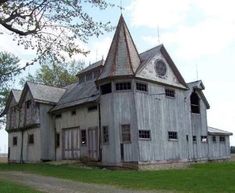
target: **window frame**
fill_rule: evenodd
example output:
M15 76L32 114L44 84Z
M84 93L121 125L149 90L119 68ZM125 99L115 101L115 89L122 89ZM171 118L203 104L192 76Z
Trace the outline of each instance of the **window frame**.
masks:
M178 132L176 131L168 131L168 141L178 141Z
M105 145L109 144L109 127L107 126L103 126L102 129L102 144Z
M176 94L175 89L169 88L165 88L165 96L168 98L172 99L176 98Z
M197 141L197 136L195 135L192 136L193 143L195 143L196 145Z
M18 137L17 136L13 136L12 141L13 146L17 146L18 144Z
M151 139L151 130L145 130L141 129L143 130L138 130L138 136L139 140L145 140L150 141Z
M33 145L35 143L34 138L34 134L28 134L28 143L29 145Z
M201 143L208 143L208 137L206 136L201 136ZM207 139L204 141L202 140Z
M81 145L86 146L87 144L87 133L86 129L82 129L80 130L81 138Z
M56 148L59 148L60 146L60 133L56 133L56 141L55 145L56 143Z
M131 143L131 129L130 124L122 124L121 127L121 139L122 143Z
M115 91L119 91L117 92L122 91L131 91L132 89L132 87L131 82L127 81L123 82L116 82L115 85Z
M221 143L225 143L226 139L225 140L225 136L219 136L219 140Z
M100 86L101 95L104 95L112 93L112 83L107 83ZM103 90L104 89L106 90Z
M135 85L136 87L136 91L146 93L148 93L148 84L146 83L138 82L137 81ZM145 89L141 89L144 87L145 87Z
M213 143L217 143L217 139L216 136L212 136L212 141Z

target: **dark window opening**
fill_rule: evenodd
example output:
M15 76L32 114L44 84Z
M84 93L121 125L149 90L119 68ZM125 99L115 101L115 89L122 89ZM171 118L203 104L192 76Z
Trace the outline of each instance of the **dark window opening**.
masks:
M88 112L95 111L97 110L97 105L92 106L88 107Z
M31 101L29 100L27 101L26 102L26 108L29 109L31 104Z
M109 84L105 84L100 87L101 91L101 93L102 95L107 94L112 92L112 88L111 83L107 83Z
M216 136L212 136L212 140L215 144L216 142Z
M103 126L103 144L105 144L109 143L109 136L108 127L107 126Z
M177 140L178 139L177 132L169 131L168 134L168 139L171 140Z
M92 74L93 76L92 72L90 72L86 74L86 81L88 81L92 80Z
M58 133L56 133L56 147L59 147L60 145L60 134Z
M17 137L13 137L13 146L17 146Z
M220 136L220 142L225 142L225 137L224 136Z
M201 142L203 143L207 143L207 136L201 136Z
M84 145L87 143L86 132L86 130L81 130L81 144Z
M62 117L62 114L56 114L55 117L57 119Z
M193 142L196 143L197 141L197 140L196 136L193 136Z
M79 83L81 83L85 82L85 75L80 75L79 78Z
M200 98L199 98L197 93L195 91L191 94L190 98L191 104L191 112L193 113L200 114Z
M31 133L28 137L28 144L34 144L34 135L32 134Z
M188 135L186 135L186 136L186 140L188 143L189 139Z
M74 111L71 111L71 115L76 115L76 110L72 110Z
M165 96L173 98L175 97L175 90L171 89L165 89Z
M143 91L147 92L148 90L147 84L141 83L136 83L136 90Z
M131 142L131 136L130 129L130 125L126 124L127 125L122 125L121 127L122 137L122 141L123 143L127 143Z
M100 75L100 69L99 69L95 71L94 72L94 78L97 79Z
M139 130L139 138L142 139L150 139L151 135L150 134L150 130Z
M123 82L121 83L116 83L116 90L130 90L131 88L131 83L129 82Z

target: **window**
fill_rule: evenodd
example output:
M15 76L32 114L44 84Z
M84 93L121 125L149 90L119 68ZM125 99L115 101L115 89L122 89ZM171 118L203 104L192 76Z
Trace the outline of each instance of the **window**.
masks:
M71 115L76 115L76 110L72 110L74 111L71 111Z
M169 131L168 134L168 139L171 140L177 140L178 139L177 132Z
M191 106L191 112L193 113L200 114L200 100L196 92L195 91L191 94L190 98Z
M17 137L15 137L17 136L13 137L13 146L17 146Z
M165 89L165 96L173 98L175 97L175 90L171 89Z
M34 144L34 135L32 134L31 133L28 137L28 144Z
M56 147L59 147L60 145L60 134L58 133L56 133Z
M189 140L188 135L186 135L186 140L188 143Z
M121 83L116 83L116 90L130 90L131 88L131 83L129 82L123 82Z
M147 92L148 91L147 84L141 83L136 83L136 90L143 91Z
M126 124L127 125L123 125L121 126L122 138L122 142L125 143L130 143L131 141L131 140L130 125Z
M81 130L81 144L84 145L87 143L86 134L86 130Z
M203 143L207 143L207 136L201 136L201 142Z
M62 117L62 114L56 114L55 117L57 119Z
M212 140L215 144L216 142L216 136L212 136Z
M90 72L86 74L86 81L88 81L92 80L92 74L93 76L92 72Z
M225 142L225 137L224 136L220 136L220 142Z
M27 101L26 102L26 108L29 109L31 104L31 101L29 100Z
M100 87L101 91L101 94L104 95L112 92L112 88L111 83L107 83L109 84L105 84Z
M109 143L109 136L108 127L107 126L103 126L103 144L105 144Z
M88 107L88 112L95 111L97 110L97 105L92 106Z
M139 138L142 139L150 139L151 135L150 137L150 130L139 130Z
M197 143L197 140L196 136L193 136L193 143Z

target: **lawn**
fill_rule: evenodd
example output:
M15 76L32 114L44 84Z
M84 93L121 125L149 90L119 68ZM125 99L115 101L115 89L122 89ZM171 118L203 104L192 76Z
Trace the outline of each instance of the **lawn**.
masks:
M218 163L198 164L194 165L187 169L154 171L123 171L117 170L113 171L94 168L84 168L74 165L67 165L57 166L46 164L26 164L22 165L16 164L0 164L0 171L24 171L42 175L50 176L84 182L103 184L108 184L120 186L126 188L149 190L174 190L182 192L201 193L216 193L235 192L235 162L225 162L223 163Z
M1 180L0 178L0 193L39 193L41 192L32 189L28 187L24 186L11 182L5 180Z

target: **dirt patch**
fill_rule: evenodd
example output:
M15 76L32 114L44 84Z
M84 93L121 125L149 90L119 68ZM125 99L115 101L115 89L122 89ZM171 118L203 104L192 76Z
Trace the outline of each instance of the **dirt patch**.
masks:
M15 182L29 186L37 190L47 193L172 193L174 192L166 191L144 191L128 190L119 188L114 186L104 185L91 184L78 182L67 180L60 179L52 177L41 176L33 174L26 173L20 172L0 172L0 179L3 179Z

